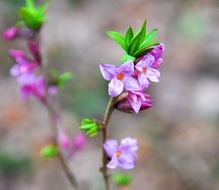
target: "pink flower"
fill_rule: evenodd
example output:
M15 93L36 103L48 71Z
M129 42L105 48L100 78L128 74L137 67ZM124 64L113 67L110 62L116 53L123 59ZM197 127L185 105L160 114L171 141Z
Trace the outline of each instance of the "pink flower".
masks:
M8 29L3 33L4 40L5 39L10 41L11 40L13 40L18 37L19 32L19 28L14 27L12 27Z
M39 76L39 77L34 76L36 75L30 74L28 75L23 75L17 78L19 85L20 83L21 89L21 96L25 101L28 100L30 95L34 96L42 102L46 101L45 100L46 88L46 83L44 77Z
M9 50L9 55L16 63L10 70L10 74L13 76L17 77L25 74L29 74L33 72L38 66L38 63L32 61L28 58L27 57L23 51L19 50Z
M165 48L164 44L159 44L161 45L155 46L155 47L150 53L154 58L155 60L153 64L152 63L152 68L157 69L159 68L163 61L162 56L165 49Z
M110 96L115 97L119 95L124 91L122 90L135 90L138 86L138 81L132 77L132 75L134 71L134 64L132 61L128 61L123 64L119 66L106 64L101 64L100 67L101 72L105 80L111 81L110 82L108 86L108 91Z
M142 85L144 86L148 86L149 84L149 80L153 82L159 82L160 72L156 69L155 69L151 66L154 64L155 60L155 58L150 54L148 54L141 59L143 60L141 60L137 63L135 67L140 73L138 75L138 80L141 81Z
M68 157L72 157L76 152L83 150L86 144L86 136L82 133L77 134L74 138L70 138L67 134L62 131L60 132L59 133L59 137L58 142L61 148L65 151L68 156Z
M131 91L133 92L128 92L127 97L126 97L122 100L117 103L116 106L117 109L126 112L130 112L130 113L134 111L136 113L140 113L138 112L147 109L151 107L153 103L152 98L151 96L147 94L143 91Z
M125 169L132 169L135 167L137 156L137 152L138 148L137 141L136 139L129 138L125 138L121 140L120 145L119 146L116 140L108 140L103 144L103 148L104 148L107 154L111 160L107 165L108 168L113 169L117 168L117 167Z

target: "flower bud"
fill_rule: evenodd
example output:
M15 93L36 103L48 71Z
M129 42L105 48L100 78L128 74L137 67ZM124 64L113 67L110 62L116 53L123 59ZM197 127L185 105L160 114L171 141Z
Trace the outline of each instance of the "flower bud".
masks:
M7 29L3 34L4 39L9 41L13 40L17 38L19 34L19 28L15 27L10 27L12 28Z
M74 149L78 151L79 150L81 150L85 147L86 143L86 136L82 133L78 133L80 134L76 135L75 139L74 137L74 142L73 143Z
M125 112L130 113L136 112L137 113L140 111L147 109L151 107L153 103L152 97L149 95L143 92L130 92L127 94L128 93L124 93L118 97L118 101L115 106L118 110ZM136 108L136 106L137 105L140 107ZM134 99L133 97L134 95Z

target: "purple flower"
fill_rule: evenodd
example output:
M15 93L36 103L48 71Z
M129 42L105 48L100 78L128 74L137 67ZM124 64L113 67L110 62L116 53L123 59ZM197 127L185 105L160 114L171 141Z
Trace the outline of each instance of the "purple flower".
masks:
M39 99L42 103L43 102L45 101L46 87L46 83L44 77L39 76L39 77L34 76L36 75L30 74L28 75L23 75L17 78L19 85L20 83L21 89L21 96L25 101L28 100L30 95L32 95Z
M103 148L104 148L107 154L111 159L111 160L107 165L107 167L111 169L115 169L117 167L125 169L130 169L134 168L136 162L137 156L137 152L138 148L137 141L136 139L127 138L123 139L122 139L120 144L119 146L116 140L108 140L103 144Z
M12 49L8 51L9 56L16 61L17 59L22 58L26 58L26 56L25 52L21 50Z
M155 46L155 47L150 53L155 59L154 63L152 64L152 68L158 69L162 63L163 61L162 56L165 48L164 44L159 44L161 45Z
M140 81L143 86L148 87L149 83L149 80L153 82L159 82L160 72L156 69L152 67L153 63L155 62L155 58L150 54L148 54L141 59L143 60L141 60L137 63L135 67L140 73L138 75L138 80Z
M59 134L58 142L60 147L64 150L68 157L72 157L76 153L79 151L83 150L86 144L86 136L82 133L77 134L74 138L71 138L66 134L62 131L60 131Z
M10 70L10 74L17 77L22 75L25 74L29 74L33 72L36 67L38 67L38 63L34 62L27 58L24 52L20 50L9 50L9 55L16 63Z
M19 28L14 27L10 27L12 28L7 29L3 34L4 39L9 40L10 41L11 40L15 40L13 39L17 38L19 32Z
M127 93L126 97L117 103L116 106L117 109L126 112L132 112L139 113L139 111L147 109L151 107L153 103L152 98L151 96L147 94L143 91L132 91Z
M86 137L84 133L80 133L76 135L73 142L73 146L76 151L78 151L84 149L84 148L86 144Z
M124 88L126 90L135 90L138 86L138 81L132 77L132 75L134 71L134 64L132 61L128 61L123 64L119 66L106 64L101 64L100 67L101 72L105 80L111 81L110 82L108 86L108 91L110 96L115 97L119 95L123 92Z

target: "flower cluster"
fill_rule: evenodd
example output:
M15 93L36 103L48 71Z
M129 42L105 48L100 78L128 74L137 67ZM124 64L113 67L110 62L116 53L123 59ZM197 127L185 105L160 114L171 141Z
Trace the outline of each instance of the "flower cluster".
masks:
M108 92L111 97L117 97L123 93L126 92L124 95L125 96L117 105L117 109L129 111L134 110L137 114L141 110L146 109L152 106L152 100L151 96L145 93L149 86L150 82L159 82L160 74L158 69L162 62L162 54L164 50L164 46L165 45L161 44L154 47L152 51L142 57L136 62L131 61L127 61L119 66L106 64L101 64L100 69L104 79L110 81L108 88Z
M45 77L43 76L37 76L36 73L40 68L41 66L41 62L37 59L39 56L39 49L35 42L31 41L30 40L29 44L35 44L35 47L30 46L30 50L32 57L28 56L27 56L25 52L21 50L17 50L13 49L14 50L9 50L9 55L13 60L15 64L11 67L10 72L12 76L16 77L18 83L20 87L21 96L23 100L28 100L30 96L31 95L35 97L42 102L45 102L46 90L46 84ZM48 91L52 93L51 94L56 91L50 90ZM55 88L51 86L51 90Z

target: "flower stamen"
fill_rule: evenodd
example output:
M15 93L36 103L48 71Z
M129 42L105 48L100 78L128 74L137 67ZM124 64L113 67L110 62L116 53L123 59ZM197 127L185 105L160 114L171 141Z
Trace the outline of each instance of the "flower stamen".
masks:
M119 73L118 75L117 73L117 79L119 80L123 80L124 76L124 74L123 73Z
M143 67L145 68L142 68L142 73L145 74L147 73L147 68Z
M121 155L121 152L119 151L116 152L116 156L118 159Z

